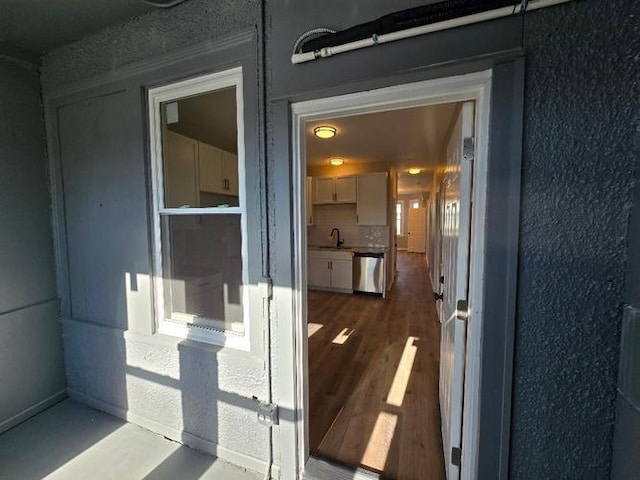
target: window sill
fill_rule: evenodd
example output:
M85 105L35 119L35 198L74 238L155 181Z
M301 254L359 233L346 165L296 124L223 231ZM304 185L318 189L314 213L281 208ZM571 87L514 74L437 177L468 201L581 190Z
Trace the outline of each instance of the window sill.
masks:
M178 338L179 339L203 343L221 347L245 351L250 351L250 341L247 334L241 335L193 326L186 323L174 322L165 320L160 322L157 332L159 334Z

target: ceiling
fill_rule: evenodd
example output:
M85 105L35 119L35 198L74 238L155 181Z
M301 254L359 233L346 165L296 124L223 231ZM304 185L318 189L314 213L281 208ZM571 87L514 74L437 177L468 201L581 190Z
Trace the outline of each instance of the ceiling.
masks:
M400 194L429 190L431 183L431 175L436 166L443 161L443 146L456 109L456 104L450 103L329 119L307 123L306 158L308 166L320 166L328 164L328 159L332 157L344 158L345 164L357 164L377 162L386 163L399 169L398 190ZM331 125L337 129L337 134L331 139L319 139L313 135L313 129L320 125ZM417 167L423 170L420 175L408 175L407 170L411 167Z
M0 40L38 52L43 53L65 44L78 40L87 35L98 31L110 25L155 9L141 0L0 0Z
M170 130L201 141L233 153L237 154L236 88L231 87L204 94L178 100L179 122L168 125Z

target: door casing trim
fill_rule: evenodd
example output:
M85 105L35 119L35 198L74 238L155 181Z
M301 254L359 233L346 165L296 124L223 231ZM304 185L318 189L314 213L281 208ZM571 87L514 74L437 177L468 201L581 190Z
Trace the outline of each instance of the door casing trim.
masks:
M309 456L308 427L309 420L308 403L308 364L306 276L306 215L304 190L306 186L306 166L304 162L304 123L317 120L437 104L476 100L476 156L473 175L473 210L471 238L471 259L469 283L470 320L468 333L463 418L461 479L477 478L479 451L481 364L484 288L485 236L489 147L489 130L492 69L467 74L399 85L326 98L320 98L291 104L293 243L293 307L295 388L293 403L295 423L295 456L296 470L300 478L304 478L304 466Z

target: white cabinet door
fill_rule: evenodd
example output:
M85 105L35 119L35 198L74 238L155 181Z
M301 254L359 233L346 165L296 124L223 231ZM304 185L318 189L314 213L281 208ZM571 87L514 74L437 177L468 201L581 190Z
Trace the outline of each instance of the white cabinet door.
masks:
M336 177L334 182L335 200L336 203L355 203L357 200L357 187L356 176L345 176L343 177Z
M325 258L317 258L309 257L307 264L307 282L309 287L320 287L329 288L331 285L331 270L329 269L330 261Z
M337 289L352 289L352 260L332 259L331 261L331 287Z
M357 199L357 187L356 176L346 176L342 177L314 177L313 193L313 204L319 204L346 203L355 203Z
M183 206L198 207L199 201L197 147L197 141L170 131L166 131L164 142L164 165L165 199L165 207L174 208Z
M230 152L222 151L222 169L223 183L225 183L225 193L229 195L238 196L239 194L238 165L238 156Z
M308 226L313 225L313 185L313 181L312 177L306 177L306 221Z
M313 199L313 203L318 204L323 204L334 203L334 181L333 177L314 177Z
M387 195L388 189L387 172L377 172L379 173L362 174L357 176L357 221L358 225L381 226L387 225L388 208Z
M199 187L201 191L213 193L225 193L223 174L223 151L217 148L201 142L198 142L199 169L200 173Z

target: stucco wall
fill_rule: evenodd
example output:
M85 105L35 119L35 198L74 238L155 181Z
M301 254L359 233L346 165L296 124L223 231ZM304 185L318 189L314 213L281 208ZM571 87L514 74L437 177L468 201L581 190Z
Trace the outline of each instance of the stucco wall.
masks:
M265 400L267 385L259 315L252 318L252 351L245 352L154 334L151 260L147 134L145 89L153 85L242 64L245 74L245 130L247 162L258 162L258 47L255 34L260 27L260 3L255 1L213 2L202 0L191 0L169 10L159 10L108 29L45 55L42 82L50 114L47 119L55 135L56 169L53 182L64 196L57 205L56 220L61 227L63 282L62 295L65 355L71 397L253 470L263 471L268 457L268 429L258 423L253 395ZM249 267L250 283L257 283L262 264L259 260ZM155 64L131 72L130 67L154 59L162 62ZM211 47L212 54L205 49L186 54L183 49L195 45ZM260 188L251 182L250 204ZM247 220L254 225L260 222L251 216ZM240 47L232 38L243 37ZM254 207L248 215L258 215Z
M260 18L260 2L256 0L223 0L214 2L207 0L189 0L183 4L167 10L159 9L121 24L115 25L83 39L50 52L44 57L42 81L44 90L61 87L80 80L115 71L122 67L186 47L218 38L249 28L256 28Z
M621 346L616 416L615 421L614 449L612 478L616 480L626 480L640 477L640 464L636 459L640 446L640 252L640 181L639 177L640 161L640 116L636 116L633 140L636 162L635 178L636 186L627 242L629 259L626 271L625 313L627 324L623 324L623 332L621 340Z
M638 111L638 62L633 60L638 50L637 18L632 18L633 3L622 0L609 2L583 1L531 15L525 23L525 44L527 60L520 258L511 469L514 478L566 477L607 478L610 469L621 314L627 249L626 240L634 173L634 118Z
M0 59L0 206L0 223L2 230L0 237L0 381L2 392L0 396L0 432L47 406L64 395L65 384L61 336L56 295L50 217L50 203L46 171L47 159L37 66Z
M472 62L483 54L494 55L523 48L526 60L525 123L516 330L510 475L514 478L607 478L610 472L622 295L627 252L626 237L633 182L633 117L638 107L631 98L637 99L637 6L626 0L603 1L585 0L530 13L523 26L520 19L506 19L457 29L296 66L290 65L289 56L297 34L318 26L340 29L375 18L390 11L424 3L407 1L390 6L384 2L355 1L346 6L333 2L296 9L286 0L268 2L267 43L267 86L272 108L277 109L281 99L306 99L385 85L391 75L401 80L404 71L413 82L420 71L428 72L429 65L445 70L459 60ZM273 168L284 167L282 158L272 158ZM268 127L277 133L281 126L270 123Z

